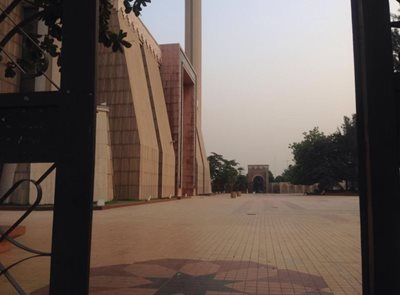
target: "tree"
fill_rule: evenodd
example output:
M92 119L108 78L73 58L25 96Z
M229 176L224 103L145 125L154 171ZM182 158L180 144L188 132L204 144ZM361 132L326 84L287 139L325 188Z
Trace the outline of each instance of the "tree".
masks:
M237 191L246 192L248 188L248 182L247 175L239 175L235 184L235 188Z
M274 182L278 182L276 183L282 182L286 182L285 177L284 179L283 175L277 175L279 176L275 177Z
M400 33L398 29L393 29L392 32L392 39L393 53L393 57L394 71L396 72L400 72Z
M274 177L273 173L269 170L268 169L268 173L269 183L275 182L274 181Z
M400 72L400 34L399 29L395 28L393 28L391 32L392 36L393 59L394 69L395 72ZM395 14L393 14L391 15L392 21L399 22L400 20L400 16Z
M213 152L208 158L210 164L210 168L212 184L212 190L215 192L228 192L235 189L236 190L239 184L238 179L239 177L241 185L243 176L241 174L244 169L240 167L238 167L239 163L234 160L226 160L223 156Z
M331 189L340 182L345 181L345 189L355 190L357 188L358 168L357 148L356 127L356 117L354 114L352 118L344 117L344 122L341 127L334 133L330 135L326 135L316 127L312 130L303 134L305 138L300 142L291 144L289 147L292 149L294 164L289 166L282 175L276 178L276 181L290 182L294 184L302 184L309 185L318 183L320 191Z
M48 64L48 59L47 54L57 59L60 66L61 48L57 45L62 42L62 26L63 22L62 15L62 6L63 0L14 0L0 13L0 24L7 20L8 16L16 9L18 5L23 4L30 7L34 12L12 28L0 41L0 61L5 57L1 54L9 41L17 34L22 34L26 38L33 42L25 42L26 50L26 56L15 61L6 61L5 76L12 79L16 74L15 68L20 67L32 77L36 77L41 75L47 70ZM99 0L99 42L106 47L111 48L114 52L123 50L123 48L128 48L132 45L126 39L127 33L122 31L116 32L110 30L109 23L112 7L111 0ZM133 13L138 17L143 9L151 0L124 0L125 11L127 14ZM42 21L48 29L47 33L41 34L30 32L25 32L24 29L30 24L38 21ZM34 41L38 46L32 45Z
M297 143L290 144L294 158L295 165L290 169L291 175L291 182L295 184L303 184L310 185L318 182L320 184L321 190L327 189L337 183L338 180L335 177L334 167L335 163L332 161L334 157L335 151L334 147L332 144L332 137L327 136L316 127L307 133L303 133L304 137L304 141Z
M357 138L356 115L353 115L352 118L344 117L344 122L341 127L337 132L333 134L335 144L340 151L340 166L338 172L338 178L345 181L345 189L355 191L358 187L358 159Z
M276 182L289 182L294 183L296 182L294 178L294 167L293 165L289 165L288 168L286 168L282 174L278 176L273 180Z
M245 192L248 188L248 182L247 175L243 175L244 168L240 167L237 169L239 174L236 181L235 185L235 189L238 191Z

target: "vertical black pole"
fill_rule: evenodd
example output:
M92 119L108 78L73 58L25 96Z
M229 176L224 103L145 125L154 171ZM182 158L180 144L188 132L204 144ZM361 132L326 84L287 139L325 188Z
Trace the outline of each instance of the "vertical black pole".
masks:
M89 284L92 208L94 172L96 111L95 86L95 63L97 36L97 20L98 9L96 0L79 1L75 0L63 1L63 33L62 52L61 93L63 97L61 105L61 130L57 163L56 190L54 212L50 291L51 295L72 295L88 294Z
M394 92L392 51L389 4L387 0L380 1L372 0L352 0L355 63L357 112L360 162L360 200L362 232L363 270L363 283L364 293L369 295L400 294L400 208L399 169L397 161L399 146L397 136L396 104Z

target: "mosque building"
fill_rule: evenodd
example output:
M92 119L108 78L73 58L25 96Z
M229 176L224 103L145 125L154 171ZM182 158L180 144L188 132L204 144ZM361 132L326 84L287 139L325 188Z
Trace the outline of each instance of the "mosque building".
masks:
M210 169L206 154L201 125L201 0L186 0L186 39L185 52L179 44L159 45L140 19L131 14L127 15L124 11L123 0L115 0L109 26L115 31L123 30L128 34L126 38L133 45L119 53L98 44L97 69L97 121L94 201L124 200L142 200L206 194L211 194ZM52 163L18 164L3 164L0 168L0 194L4 193L16 181L23 178L37 179ZM24 82L20 75L13 79L5 78L3 73L0 77L0 93L55 90L53 85L40 76L30 83ZM42 183L43 191L42 204L50 204L54 203L55 171ZM15 193L8 201L17 204L26 204L32 202L36 192L27 185ZM7 45L6 50L13 52L17 55L21 53L22 38L18 35ZM47 74L54 82L60 79L55 61L51 61ZM22 8L11 16L16 19L21 19L24 12ZM3 26L0 30L0 39L10 28ZM4 73L4 66L0 64L0 72ZM37 30L44 30L39 23Z

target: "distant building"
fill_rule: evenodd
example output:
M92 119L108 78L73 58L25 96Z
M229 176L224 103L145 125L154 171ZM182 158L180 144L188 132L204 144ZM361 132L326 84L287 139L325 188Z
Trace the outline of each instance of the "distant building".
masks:
M269 165L248 165L248 189L249 193L265 193L269 192Z

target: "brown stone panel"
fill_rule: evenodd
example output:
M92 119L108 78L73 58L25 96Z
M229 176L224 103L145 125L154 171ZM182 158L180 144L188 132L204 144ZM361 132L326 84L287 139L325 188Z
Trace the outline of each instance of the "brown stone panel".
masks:
M190 196L194 195L195 191L195 138L196 134L195 121L196 121L195 114L195 107L194 103L195 95L195 89L194 85L190 80L186 80L186 75L184 75L183 88L183 138L182 142L183 160L183 168L182 166L183 173L182 184L183 194Z
M182 128L182 97L181 93L182 91L181 74L182 76L180 61L180 48L179 44L170 44L166 45L161 45L162 55L162 59L161 74L166 104L171 131L175 156L175 194L178 196L182 195L182 148L181 144Z
M202 29L201 18L201 7L202 5L200 0L192 1L194 0L186 0L185 5L186 9L185 30L185 52L196 73L196 126L199 140L196 143L196 159L197 171L196 175L197 191L200 194L206 194L211 193L211 184L209 166L204 145L201 129L202 93L202 61L201 57L202 48L201 27Z
M177 194L186 194L190 195L196 193L202 194L211 192L211 185L209 167L207 160L200 126L198 118L198 99L196 92L196 74L192 66L178 44L170 44L166 45L161 45L162 53L162 63L161 72L168 113L169 120L173 136L176 159L176 180Z
M201 125L202 97L202 0L185 0L185 8L186 12L185 17L185 52L196 73L196 93L198 109L197 110L197 126L200 127Z
M145 59L147 67L150 98L152 99L153 115L157 133L159 148L159 188L158 197L167 197L175 194L175 155L171 131L162 83L159 65L158 61L148 47L144 47Z

